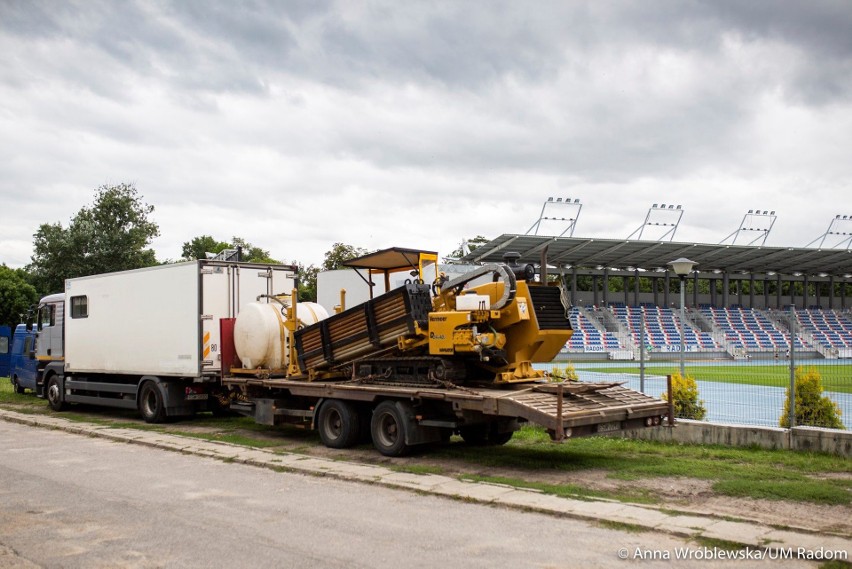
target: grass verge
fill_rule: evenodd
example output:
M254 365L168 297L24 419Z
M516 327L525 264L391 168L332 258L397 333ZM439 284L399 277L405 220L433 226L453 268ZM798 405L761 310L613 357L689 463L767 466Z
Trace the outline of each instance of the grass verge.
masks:
M721 495L767 500L783 500L847 506L852 502L852 461L846 458L822 454L763 449L689 445L600 437L574 439L560 445L552 443L543 429L526 425L503 447L470 447L458 442L429 449L406 461L390 461L393 468L417 474L443 474L537 490L561 496L614 499L627 502L650 503L665 501L664 494L630 485L632 481L674 477L710 481L712 491ZM140 421L134 412L94 407L75 406L72 411L61 413L62 418L108 427L162 432L256 448L267 448L308 455L321 452L316 434L295 429L271 429L244 417L216 417L203 413L192 420L160 425L150 425ZM51 413L44 401L31 395L14 393L8 379L0 379L0 405L19 412L46 414ZM586 487L572 480L572 475L590 472L612 481L617 490L603 490ZM358 460L386 465L389 461L366 447L353 450ZM340 451L342 458L352 457L345 451Z

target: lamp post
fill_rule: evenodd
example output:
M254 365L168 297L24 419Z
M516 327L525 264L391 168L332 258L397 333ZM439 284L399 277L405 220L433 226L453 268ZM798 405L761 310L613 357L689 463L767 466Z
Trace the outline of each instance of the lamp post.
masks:
M681 378L685 378L685 279L691 273L693 268L697 263L686 258L682 257L668 263L680 280L680 372Z

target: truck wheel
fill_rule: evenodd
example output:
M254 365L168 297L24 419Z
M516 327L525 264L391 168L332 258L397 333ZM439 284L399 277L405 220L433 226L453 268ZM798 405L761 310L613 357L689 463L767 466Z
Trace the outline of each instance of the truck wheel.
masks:
M374 446L382 455L394 457L403 456L412 448L406 442L406 421L403 404L398 402L390 401L384 401L377 406L373 412L371 423L371 432Z
M67 402L65 404L62 386L59 377L56 375L51 375L47 381L46 395L50 408L55 411L61 411L67 408Z
M317 426L321 440L325 446L339 449L352 447L357 444L360 432L360 417L353 404L340 400L332 399L324 402L321 407L318 415Z
M25 393L25 388L21 386L18 382L18 380L17 376L12 376L11 380L14 390L15 393L21 394Z
M148 423L160 423L164 421L166 417L165 407L162 395L159 389L155 383L149 381L144 383L140 391L138 403L138 407L141 417Z

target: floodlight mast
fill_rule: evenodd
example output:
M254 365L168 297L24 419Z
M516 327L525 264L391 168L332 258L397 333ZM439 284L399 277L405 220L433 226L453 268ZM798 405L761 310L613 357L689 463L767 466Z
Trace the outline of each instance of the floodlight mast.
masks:
M763 237L760 246L764 246L777 218L775 211L770 211L758 209L749 209L737 230L725 237L719 244L723 244L729 239L733 238L731 245L735 245L738 237L745 232L758 232L758 235L746 245L752 245Z
M682 257L668 263L680 280L680 374L682 379L685 378L685 331L686 327L685 314L685 281L687 276L691 273L693 268L697 263L686 258Z
M569 237L573 237L574 232L582 207L579 199L565 198L558 198L548 197L544 203L538 220L527 230L526 235L537 235L541 226L542 221L547 221L568 222L567 227L555 237L563 237L567 232ZM571 210L569 217L555 216L552 212L560 209L564 212L566 208Z
M817 241L820 241L818 248L822 249L825 242L829 235L841 236L844 237L831 248L838 249L844 244L847 251L852 249L852 215L843 215L837 214L831 221L826 232L809 243L804 247L809 247Z
M650 207L642 225L627 237L628 240L638 233L637 240L641 240L644 229L648 226L667 227L671 227L657 240L662 241L669 235L669 241L673 241L675 234L683 215L684 211L681 205L668 204L663 203L661 204L654 204Z

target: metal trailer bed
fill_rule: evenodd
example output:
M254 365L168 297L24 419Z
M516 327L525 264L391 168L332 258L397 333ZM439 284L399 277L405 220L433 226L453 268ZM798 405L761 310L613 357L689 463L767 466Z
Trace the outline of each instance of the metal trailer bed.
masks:
M462 387L414 387L348 382L312 382L244 377L228 377L224 384L243 387L251 399L245 402L232 404L232 408L254 417L257 422L271 425L284 423L299 424L310 429L315 426L314 416L323 401L336 400L355 402L369 409L384 400L406 401L423 411L416 413L416 424L422 428L462 429L469 420L483 422L510 419L537 424L547 429L553 439L558 441L565 438L606 433L635 428L659 426L670 411L668 403L624 387L618 383L548 383L530 384L514 389Z

